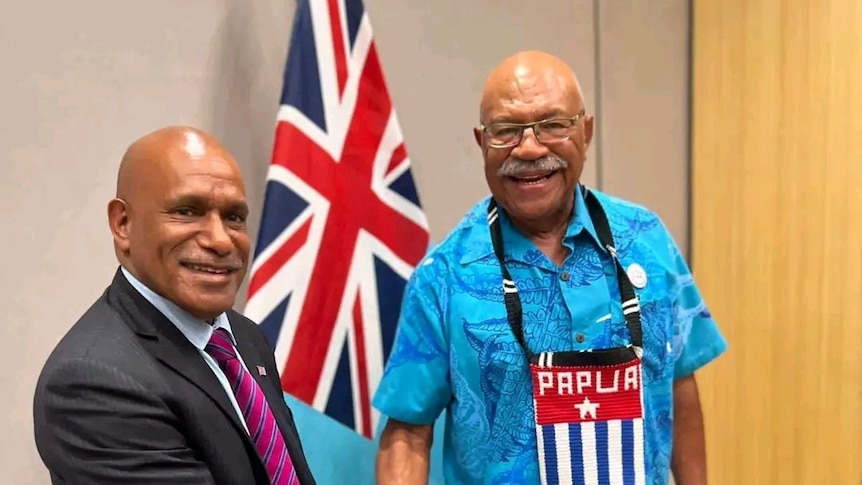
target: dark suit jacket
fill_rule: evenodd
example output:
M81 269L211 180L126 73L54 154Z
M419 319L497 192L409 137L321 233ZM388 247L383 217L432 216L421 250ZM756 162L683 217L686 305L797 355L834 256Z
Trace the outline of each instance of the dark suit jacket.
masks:
M38 379L34 402L35 442L55 484L212 484L237 485L269 484L266 471L224 390L195 347L182 334L177 328L130 285L119 270L107 290L67 333L49 357ZM303 453L291 413L284 402L273 352L255 323L232 311L227 314L241 355L249 369L265 366L266 376L251 372L264 391L284 437L302 485L316 485Z

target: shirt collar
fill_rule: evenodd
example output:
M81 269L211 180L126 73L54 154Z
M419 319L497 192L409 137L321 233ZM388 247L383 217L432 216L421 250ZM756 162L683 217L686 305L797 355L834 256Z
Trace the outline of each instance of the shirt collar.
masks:
M590 235L599 248L603 247L589 213L585 200L585 196L582 185L578 184L575 191L575 212L572 223L568 227L565 240L564 242L569 241L573 238L578 235L584 230Z
M599 250L604 250L588 211L580 184L576 188L574 194L575 201L573 216L567 228L563 243L568 249L573 250L573 240L585 232L592 238ZM537 250L532 241L513 226L506 213L501 210L499 220L501 221L504 244L504 254L507 260L516 260L529 263L534 258L530 257L530 252ZM483 244L470 244L466 249L460 261L462 265L485 258L493 255L493 246L491 242L489 228L485 217L475 217L471 229L470 239L474 241L483 241ZM483 211L483 216L487 211L487 205L490 201L490 197L478 205L477 210Z
M122 273L132 286L170 321L174 324L187 339L199 350L203 351L209 341L214 329L223 328L227 330L231 338L235 342L227 315L223 313L217 316L213 325L194 317L174 303L151 290L131 274L126 268L121 266Z

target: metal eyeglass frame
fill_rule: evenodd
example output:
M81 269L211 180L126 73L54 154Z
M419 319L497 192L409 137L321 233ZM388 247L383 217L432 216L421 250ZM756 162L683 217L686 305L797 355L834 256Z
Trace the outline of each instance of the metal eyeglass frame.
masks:
M585 109L581 109L579 113L572 117L564 117L550 118L528 123L495 123L491 125L480 125L483 135L488 141L489 146L495 148L509 148L514 147L520 144L523 138L524 133L528 128L532 128L537 140L541 143L545 143L540 138L541 129L536 128L542 124L557 121L565 121L573 123L568 128L574 128L580 120L585 116ZM520 129L518 136L512 142L504 144L496 144L489 141L490 137L487 130L489 126L498 127L508 127ZM548 141L563 141L571 137L571 133L563 137L554 139Z

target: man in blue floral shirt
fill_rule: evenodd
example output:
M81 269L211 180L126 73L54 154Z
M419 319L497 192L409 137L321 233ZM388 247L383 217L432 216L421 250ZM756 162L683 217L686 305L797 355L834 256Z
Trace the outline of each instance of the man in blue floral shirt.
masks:
M540 484L531 376L525 355L510 329L503 299L500 264L493 249L486 217L490 197L475 205L457 227L420 262L408 284L395 345L373 403L390 420L382 434L377 466L379 484L423 484L427 482L433 422L447 408L443 468L447 485ZM487 78L475 136L484 156L486 181L499 207L505 263L517 285L523 307L523 330L527 346L538 351L601 349L628 343L613 259L599 242L594 223L587 210L579 181L593 133L593 117L585 113L583 98L576 77L560 59L532 50L508 58ZM667 485L671 468L678 485L706 484L706 471L702 417L694 373L726 350L727 345L701 297L684 258L659 217L645 208L593 190L607 215L619 258L639 296L643 327L644 457L647 485Z

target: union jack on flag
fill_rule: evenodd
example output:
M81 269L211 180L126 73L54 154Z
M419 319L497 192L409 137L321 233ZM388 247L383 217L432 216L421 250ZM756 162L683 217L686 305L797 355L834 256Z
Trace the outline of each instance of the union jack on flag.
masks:
M369 438L373 436L379 415L370 405L394 339L405 284L429 245L428 223L419 201L401 131L383 75L368 16L361 0L298 0L287 60L271 164L268 170L263 213L251 270L245 314L259 323L275 352L284 391Z

